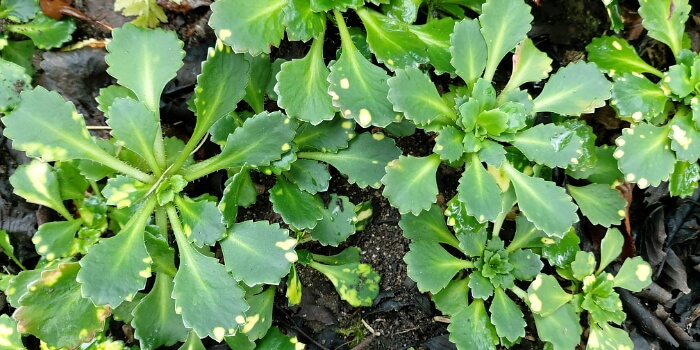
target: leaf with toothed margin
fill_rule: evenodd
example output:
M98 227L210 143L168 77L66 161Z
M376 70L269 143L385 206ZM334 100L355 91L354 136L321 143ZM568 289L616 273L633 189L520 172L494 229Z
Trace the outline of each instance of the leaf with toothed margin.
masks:
M103 330L105 323L105 319L111 314L109 306L95 306L91 300L81 295L81 285L75 280L80 268L79 263L64 263L53 269L42 272L40 278L29 286L29 291L20 298L20 306L12 316L18 321L17 330L22 333L29 333L46 342L48 346L59 348L76 348L83 343L93 340L96 333Z
M675 153L678 160L694 163L700 158L700 130L696 129L693 121L691 115L686 115L676 114L670 122L669 124L671 129L668 136L671 140L671 148Z
M690 163L683 161L677 161L674 167L674 170L669 180L669 190L672 196L685 197L691 196L698 187L698 180L700 180L700 167L697 162L695 163Z
M450 41L451 65L455 67L457 74L465 80L469 84L474 84L481 76L486 66L487 56L487 48L485 40L480 31L480 25L478 20L465 19L455 24L453 33L450 37Z
M519 43L512 58L513 62L513 68L511 76L504 91L510 91L517 88L521 85L527 82L536 82L547 78L552 69L551 65L552 59L547 56L547 54L537 49L531 39L527 38Z
M364 0L310 0L311 10L315 12L326 12L332 10L344 11L349 8L356 8L360 6L364 3Z
M563 67L550 77L539 96L534 101L533 112L552 112L564 115L577 116L584 113L591 113L595 108L602 107L611 96L612 85L595 64L580 61Z
M441 116L456 118L455 112L443 101L430 77L416 68L410 67L397 70L395 76L389 79L388 83L390 87L388 94L388 98L393 104L396 111L403 112L405 117L420 126L426 125Z
M608 227L619 223L625 216L625 208L627 203L621 196L619 191L608 185L600 184L591 184L580 187L569 185L567 187L569 192L579 207L583 215L587 217L591 223Z
M183 44L178 38L175 32L171 32L159 29L151 30L138 27L127 23L123 27L115 28L112 34L113 39L107 46L107 53L105 60L109 66L107 72L116 79L119 84L132 90L145 105L152 111L157 111L160 105L160 96L166 84L176 76L176 72L183 64L184 51Z
M246 323L242 328L240 334L245 335L249 340L254 341L263 338L270 328L273 320L273 308L276 289L274 286L268 288L264 291L259 293L249 290L246 295L246 300L250 303L250 308L246 313ZM238 349L235 347L231 347L231 349Z
M507 295L503 289L499 288L495 288L494 292L494 296L489 309L491 316L491 323L495 326L497 333L500 337L504 338L513 343L525 335L525 328L526 324L523 313L515 302Z
M448 228L444 217L440 207L434 204L429 210L423 211L416 215L408 213L402 215L399 224L403 232L404 237L411 239L413 241L426 241L449 244L456 247L459 246L459 242Z
M280 228L278 224L270 224L266 221L247 221L232 225L228 230L227 237L220 242L227 268L237 280L243 281L246 285L251 286L262 284L278 284L282 278L289 273L291 265L298 259L295 250L296 240L290 237L287 230Z
M671 148L671 139L668 138L669 126L658 127L650 124L640 124L632 128L626 128L622 130L622 135L616 139L617 148L613 154L618 161L618 165L627 182L636 182L638 187L643 188L650 186L658 186L661 182L668 179L674 168L676 158Z
M212 14L209 23L216 33L218 38L232 47L235 52L247 52L255 56L264 53L270 53L271 46L279 46L280 42L284 36L283 11L287 4L288 0L261 0L257 1L239 0L220 0L211 5Z
M178 342L182 342L186 340L188 332L183 323L182 317L175 312L175 302L170 296L173 289L173 278L165 274L157 274L154 286L147 296L143 298L139 304L133 309L133 320L131 323L135 330L134 335L136 339L139 339L141 349L146 350L151 350L156 349L162 346L171 346Z
M657 0L653 1L645 0L640 2L639 13L643 19L642 23L644 28L648 30L648 35L653 38L664 43L670 47L675 57L678 57L684 45L684 40L685 23L687 22L691 8L687 1L669 0Z
M486 171L478 157L473 156L471 162L467 165L459 181L458 192L459 201L465 204L467 214L474 217L480 222L494 221L502 211L501 204L501 191L495 179Z
M348 238L348 237L356 232L356 228L357 216L355 212L355 206L346 196L339 196L335 194L331 194L330 200L327 206L323 211L323 217L310 232L311 236L323 245L337 246Z
M2 343L3 350L21 350L26 349L22 342L22 338L21 334L17 330L17 321L6 314L2 314L4 315L0 315L0 328L4 337Z
M481 32L486 43L488 53L486 67L484 74L487 80L491 80L495 72L498 65L507 53L514 49L518 43L525 39L531 28L531 24L533 17L530 13L530 7L522 1L514 2L510 0L489 0L482 7L482 13L479 17L481 28Z
M225 188L220 201L217 206L221 214L222 222L227 227L235 223L236 218L239 206L247 207L255 203L257 194L255 186L252 181L249 170L244 166L239 172L232 175L225 183Z
M421 292L427 292L436 293L443 289L453 278L459 271L472 266L471 262L457 258L451 254L438 243L425 240L411 242L409 252L405 255L404 260L407 264L408 274L416 283Z
M223 223L222 213L218 208L216 202L205 200L200 200L196 201L186 197L176 196L175 201L181 216L183 229L189 241L199 247L215 245L214 244L226 235L226 229Z
M146 279L150 277L152 260L146 248L144 240L145 226L154 209L154 200L152 199L138 210L126 224L117 235L103 240L89 249L87 253L80 261L81 268L76 280L81 283L83 296L90 298L97 305L108 305L115 308L125 300L130 300L137 292L145 287Z
M218 341L222 341L225 335L234 335L239 327L245 323L245 311L249 308L244 298L245 293L238 283L215 258L204 256L187 243L183 246L179 245L180 253L180 265L174 280L174 288L171 296L175 301L175 307L176 313L181 314L186 327L193 329L200 338L209 336Z
M149 192L150 188L151 187L128 176L118 175L115 177L110 177L107 181L107 185L103 188L102 193L105 198L108 205L114 205L119 209L131 206L135 204Z
M663 114L668 98L660 87L641 75L625 73L621 76L616 76L613 84L611 104L618 112L621 117L631 118L636 122L644 120L649 121L663 118Z
M282 176L278 176L275 186L270 189L270 201L272 202L274 211L282 216L283 220L288 224L293 226L298 229L312 228L316 226L318 221L323 217L324 208L320 198L307 192L301 190L296 186L292 184Z
M108 114L107 124L112 128L110 133L116 140L117 144L123 146L139 155L150 164L157 164L155 159L154 150L154 144L157 137L160 137L160 127L153 111L149 110L147 106L140 102L129 98L117 98L111 105L108 110Z
M348 142L356 136L355 130L356 124L353 120L347 120L337 115L332 120L322 122L316 126L309 123L302 123L298 130L293 142L303 151L312 150L316 150L324 152L334 152L348 147Z
M528 220L548 235L561 238L578 219L577 213L577 206L572 203L571 199L561 187L557 187L553 182L546 181L540 178L531 177L523 174L508 163L504 163L503 169L508 176L514 188L517 197L519 209L524 213Z
M574 132L560 125L550 124L539 124L531 128L525 130L514 135L513 145L519 149L527 158L538 163L554 168L555 167L566 168L579 163L579 159L583 153L583 140Z
M441 162L439 155L433 154L426 157L401 156L396 160L390 163L386 169L386 175L382 178L382 182L385 186L383 194L393 206L397 208L401 214L410 212L416 215L424 210L428 210L437 200L438 190L436 176L437 168Z
M407 28L414 34L425 43L430 64L434 66L436 74L442 74L446 72L453 76L455 75L455 69L450 63L451 56L450 51L450 37L455 27L455 20L451 18L448 17L439 19L435 18L427 23L422 25L412 25Z
M62 201L60 193L60 186L57 174L53 167L46 163L34 159L28 164L24 164L19 166L9 179L10 183L14 189L14 193L20 196L29 202L48 207L55 210L63 215L69 214Z
M476 299L467 307L452 317L451 323L448 327L449 334L449 340L454 343L461 349L496 349L495 345L499 343L499 339L495 329L489 318L488 314L484 305L484 301L480 299Z
M40 226L32 239L37 252L49 261L59 258L69 256L76 233L83 223L83 220L79 220L64 221L46 222Z
M283 21L289 41L307 41L313 38L317 38L325 32L326 14L312 11L310 1L306 0L289 0L283 11Z
M594 63L603 71L612 77L625 73L648 73L657 74L658 70L642 60L636 52L633 46L629 44L626 40L613 36L604 36L592 39L591 43L586 46L589 61Z

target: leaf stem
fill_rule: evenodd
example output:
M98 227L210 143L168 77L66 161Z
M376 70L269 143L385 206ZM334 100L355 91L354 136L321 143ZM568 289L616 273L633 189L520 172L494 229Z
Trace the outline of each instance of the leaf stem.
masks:
M337 25L341 39L341 45L343 52L351 52L357 50L353 42L341 12L337 10L333 10L334 15L337 23Z
M164 207L160 206L158 206L157 208L156 206L155 214L156 224L162 237L166 239L167 240L168 231L167 220L167 214Z
M187 182L191 182L195 180L208 175L219 170L226 169L225 165L220 159L219 155L213 157L198 163L196 163L183 169L180 173ZM234 167L230 169L237 172L242 167Z
M527 304L529 305L529 300L527 294L527 292L517 286L512 286L514 287L509 288L513 293L521 299Z
M166 204L165 209L173 232L175 236L179 251L182 256L181 261L192 261L191 251L192 247L190 246L185 234L176 208L174 204L171 202Z
M118 159L100 148L96 146L96 147L90 149L91 160L111 168L144 183L151 183L155 181L154 177L141 171L130 165Z

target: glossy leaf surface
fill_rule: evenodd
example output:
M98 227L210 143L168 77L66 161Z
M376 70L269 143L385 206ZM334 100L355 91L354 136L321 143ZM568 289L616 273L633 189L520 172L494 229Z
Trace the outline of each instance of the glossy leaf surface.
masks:
M264 53L270 53L270 46L279 46L280 42L284 35L283 18L284 14L283 10L287 4L287 0L264 0L258 1L236 0L223 0L211 5L212 14L209 23L216 33L218 38L232 47L235 52L247 52L254 56Z
M626 182L636 182L641 189L650 186L657 186L663 181L667 180L673 170L676 159L671 147L671 141L668 137L668 128L645 124L640 124L633 128L626 128L622 130L622 135L615 141L618 146L613 155L618 160L620 170L624 173Z
M577 62L560 69L557 73L551 76L540 94L534 101L534 112L547 111L565 115L577 116L584 113L591 113L595 108L602 107L611 96L612 85L594 64L581 62Z

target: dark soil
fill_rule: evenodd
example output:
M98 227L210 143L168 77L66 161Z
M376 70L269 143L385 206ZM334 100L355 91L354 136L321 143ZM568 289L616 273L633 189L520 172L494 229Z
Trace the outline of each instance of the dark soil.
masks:
M348 183L336 173L328 192L348 196L352 202L372 201L374 210L373 222L338 248L309 244L302 247L317 253L334 254L351 245L361 247L364 261L372 265L382 276L380 294L373 306L357 309L340 300L331 283L319 273L309 268L300 268L304 297L300 306L288 307L284 295L284 284L280 284L275 312L276 324L288 334L295 335L311 349L453 349L447 338L447 324L432 304L429 295L418 292L415 284L407 275L403 256L408 250L408 240L404 238L398 224L401 215L381 196L381 189L361 189ZM700 190L690 199L670 198L665 187L639 190L629 186L631 236L638 251L654 268L656 280L649 291L637 295L623 294L629 318L625 325L639 349L669 348L672 343L690 349L700 348L700 329L696 320L700 314L700 242L697 238L700 215ZM600 0L542 0L539 7L532 3L535 20L530 35L538 47L548 53L559 66L585 57L585 46L594 37L606 34L609 26L606 12ZM104 125L104 118L93 100L99 89L115 82L105 73L104 48L98 46L66 52L37 52L35 82L57 91L74 103L90 125ZM164 124L172 135L189 135L195 120L184 104L190 95L202 60L206 57L206 48L214 43L215 37L206 24L209 15L208 6L201 6L186 12L168 11L169 23L163 27L176 31L185 43L186 63L176 79L167 86L163 98ZM0 136L0 228L9 231L18 256L26 262L36 261L31 238L39 224L52 219L52 214L13 195L7 179L19 163L27 161L21 154L9 150L9 141ZM626 28L622 35L633 43L656 67L667 65L667 52L641 31L635 1L620 1L625 8ZM610 143L624 125L611 117L610 110L602 109L587 118L602 143ZM112 10L112 2L84 0L75 2L75 6L90 15L116 27L128 20ZM396 141L404 153L418 156L432 153L432 135L420 133ZM441 166L438 175L440 192L438 204L443 204L454 195L460 170ZM256 205L241 213L244 219L281 221L267 200L266 194L261 194ZM584 249L596 252L602 230L584 222L579 226ZM220 194L225 178L215 173L206 181L199 181L190 191ZM108 38L109 34L99 27L81 21L76 41ZM286 43L271 56L289 59L301 57L306 50L304 44ZM528 334L517 348L542 349L533 329L528 327ZM5 273L18 273L17 267L0 253L0 263ZM689 33L695 47L700 47L698 29L690 26ZM260 175L255 181L269 190L273 179ZM0 292L0 312L12 313ZM193 1L203 5L209 1Z

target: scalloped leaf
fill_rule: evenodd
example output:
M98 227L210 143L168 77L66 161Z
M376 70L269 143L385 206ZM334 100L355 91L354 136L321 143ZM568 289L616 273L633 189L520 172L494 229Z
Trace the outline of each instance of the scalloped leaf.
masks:
M655 1L643 0L640 3L639 13L643 19L642 24L644 28L648 30L648 35L653 38L664 43L670 47L675 57L678 57L683 47L683 41L685 25L688 19L691 8L686 0L659 0Z
M322 35L315 39L307 55L303 58L282 63L280 72L276 76L277 83L275 84L274 89L278 96L278 103L280 107L284 108L289 116L316 125L323 121L333 119L337 110L333 105L331 97L328 93L330 85L327 79L330 73L324 62L323 51L324 36Z
M105 198L108 205L114 205L119 209L132 206L142 199L150 190L151 187L128 176L118 175L116 177L112 177L107 180L107 185L103 188L102 193Z
M569 193L573 198L580 209L583 215L587 217L591 223L607 227L618 224L625 216L625 210L627 203L621 196L619 192L608 185L600 184L590 184L588 185L579 187L570 185L567 186Z
M43 271L40 278L29 286L29 291L20 298L20 306L12 316L18 321L17 330L22 333L30 333L45 342L50 346L57 347L75 348L94 339L96 333L104 329L105 319L111 314L109 306L95 306L91 300L82 297L80 284L75 280L80 268L79 263L65 263L52 270Z
M469 304L468 293L469 295L468 279L456 279L458 280L453 280L444 288L439 292L432 295L432 300L435 304L436 308L446 315L453 316L466 308Z
M212 14L209 20L209 24L215 31L219 39L232 47L235 52L247 52L254 56L264 53L270 53L271 46L278 46L284 36L283 11L287 4L287 0L264 0L258 1L236 0L221 0L211 5Z
M2 334L3 339L0 343L3 349L4 350L21 350L26 349L22 342L22 338L20 332L17 331L17 321L6 314L2 314L4 315L0 315L0 334Z
M566 115L577 116L584 113L590 113L596 108L604 106L606 100L610 100L612 85L595 64L580 61L566 66L550 77L539 96L534 101L533 112L542 112L546 111Z
M304 123L300 126L294 139L294 143L298 146L300 150L316 150L324 152L334 152L348 147L348 141L352 140L356 135L355 130L356 125L354 120L346 120L339 116L329 121L324 121L317 125L313 125L309 123Z
M562 126L553 124L539 124L533 127L514 135L513 145L519 149L527 158L536 162L553 168L556 167L566 168L579 163L579 158L583 153L582 145L583 141L576 133Z
M639 57L634 48L627 41L615 36L601 36L603 37L593 38L590 44L586 46L589 61L594 63L603 71L613 77L625 73L650 73L659 76L662 74L657 69L648 64Z
M456 69L456 73L470 85L474 84L481 76L486 66L487 56L487 47L486 42L480 31L480 25L478 20L465 19L454 24L454 31L450 37L450 48L451 58L450 63Z
M671 140L671 148L675 153L678 160L694 163L700 158L700 148L697 143L700 143L700 131L696 129L693 121L691 115L686 115L676 114L669 124L671 129L668 135Z
M81 268L76 280L81 284L82 295L90 299L97 305L108 305L114 308L126 300L131 300L137 292L145 287L146 281L151 275L151 268L152 260L146 248L144 233L146 224L153 211L154 205L153 199L139 209L115 236L103 240L89 249L87 253L80 261Z
M647 124L640 124L632 128L626 128L622 130L622 135L616 139L617 148L613 155L618 161L620 169L625 176L625 180L629 182L636 182L638 187L643 188L650 186L657 186L663 181L667 180L674 168L676 158L671 148L671 141L668 137L669 127L658 127Z
M450 37L455 27L455 19L448 17L436 19L434 19L422 25L413 25L408 27L408 30L415 34L419 39L425 43L430 62L435 68L436 74L442 74L446 72L454 77L455 70L450 62L451 58L450 49L451 48Z
M502 211L501 204L501 190L496 181L486 170L476 156L473 156L471 162L465 168L462 176L459 181L458 192L459 201L465 205L467 214L474 217L480 222L494 221Z
M58 212L67 219L71 219L72 216L63 203L60 192L60 186L58 177L54 168L48 164L35 159L28 164L21 164L9 178L10 183L13 187L13 192L23 198L28 202L48 207Z
M356 228L355 224L358 220L355 210L355 206L346 196L339 196L335 194L331 194L329 203L323 213L323 217L310 232L311 236L316 240L323 245L330 245L336 247L351 235L356 232Z
M419 126L423 126L442 116L448 117L452 119L456 119L456 114L445 102L441 97L429 76L425 74L418 69L413 67L406 67L408 68L396 70L395 76L388 80L389 89L388 98L392 103L396 111L404 113L405 118L410 120Z
M62 221L48 222L41 225L33 236L32 241L35 245L35 250L49 261L64 257L69 256L76 233L83 223L83 220L73 220L69 221Z
M44 271L55 267L50 264L41 268L37 268L33 270L25 270L10 278L7 289L2 291L6 294L8 304L14 308L19 308L20 304L19 299L29 291L29 285L41 278L41 273Z
M379 283L381 278L379 274L373 270L371 266L367 264L354 263L339 265L326 265L313 261L308 265L324 274L333 284L340 297L354 307L367 306L371 306L374 300L379 293Z
M312 11L310 2L306 0L289 0L286 6L283 10L283 22L286 29L287 37L289 41L302 41L306 42L312 38L316 38L324 34L325 28L326 18L325 14Z
M171 297L173 286L173 278L165 274L157 274L154 286L146 297L145 296L134 309L132 313L134 318L131 324L134 328L134 337L140 340L140 345L141 349L148 350L156 349L162 346L171 346L178 342L184 342L187 338L188 330L184 325L181 316L175 312L175 301Z
M31 22L19 24L7 24L3 27L8 31L24 35L30 38L36 47L40 49L46 50L59 47L70 40L76 28L74 21L59 21L49 17L39 12Z
M247 207L256 202L257 191L253 183L248 169L244 167L239 172L234 174L226 181L224 191L220 201L217 206L220 212L222 223L227 226L234 224L237 216L239 206Z
M581 339L582 328L580 324L580 316L573 305L569 303L560 307L547 317L543 317L537 314L533 315L537 329L537 332L541 339L550 343L557 349L573 349L580 343Z
M318 197L303 191L289 182L282 176L278 176L276 183L269 191L273 209L276 213L280 214L286 223L293 226L298 229L312 228L316 226L319 220L323 219L324 205Z
M530 177L521 173L506 162L506 166L503 169L510 179L516 194L519 208L536 227L547 233L547 235L561 238L578 219L577 213L577 206L571 202L571 198L566 193L563 188L556 186L553 182L549 182L539 178Z
M222 213L218 208L215 202L207 200L193 200L187 197L175 196L175 203L181 216L183 229L189 241L200 248L204 246L212 246L226 235L226 228L223 223Z
M31 90L31 77L27 75L24 68L12 62L0 59L0 74L2 75L2 79L0 79L0 112L6 112L14 109L21 100L20 95L21 92L27 90Z
M432 204L429 210L421 211L417 216L409 213L402 214L399 224L403 232L403 236L414 241L424 241L449 244L456 247L459 246L459 242L454 236L445 223L445 219L439 206Z
M326 165L317 161L302 159L298 159L291 164L290 170L286 173L287 177L301 189L312 194L314 194L328 190L329 184L331 177Z
M648 121L653 120L659 116L664 112L668 98L660 87L645 77L626 73L621 76L616 77L612 89L612 98L611 103L618 111L620 116L631 118L637 122L644 120Z
M523 281L527 281L531 280L540 272L544 265L541 260L539 255L534 253L531 249L519 249L514 251L509 255L508 260L513 266L511 273L516 279Z
M439 130L438 136L435 139L435 145L432 152L439 154L442 160L449 162L455 162L461 159L465 152L463 141L465 137L465 133L461 130L451 125L448 125Z
M99 90L99 95L95 98L98 103L97 107L101 112L107 113L110 107L114 101L120 98L129 98L134 100L138 99L136 95L129 89L125 87L117 85L111 85L106 87Z
M640 256L625 260L622 266L613 280L613 284L617 287L623 288L637 293L651 284L652 269L648 263Z
M6 18L14 22L24 22L34 18L36 14L40 11L40 8L37 1L17 0L5 0L0 6L0 18Z
M246 323L241 330L241 334L245 334L249 340L254 341L263 338L270 328L273 320L273 315L272 315L276 289L275 287L270 287L264 291L254 295L250 290L246 296L246 301L250 304L250 308L246 312ZM230 349L237 349L239 348L233 347Z
M485 79L491 81L493 77L498 65L507 53L514 49L518 43L525 39L527 34L530 30L533 17L530 13L530 7L523 1L514 2L509 0L493 0L485 2L482 8L482 13L479 17L481 24L481 32L488 48L488 53L486 67L484 75Z
M570 265L571 270L574 278L575 278L581 282L584 278L593 274L595 270L596 264L595 256L591 252L579 251L576 253L574 261Z
M490 320L482 299L476 299L468 307L452 317L450 325L448 326L449 336L449 340L462 349L487 350L496 349L496 345L500 343L496 330Z
M634 344L630 337L628 332L622 329L613 327L608 324L596 324L590 328L590 333L586 348L592 350L621 349L634 349Z
M547 54L537 49L531 39L527 38L519 43L512 58L513 62L513 67L510 79L503 91L510 91L527 82L535 82L543 80L547 78L552 69L552 59L547 56Z
M418 287L421 292L427 292L436 293L443 289L459 271L470 267L473 265L468 261L457 258L448 252L438 243L425 240L420 240L411 242L409 252L405 255L404 260L407 265L407 272L409 277L416 282Z
M696 163L690 163L681 161L677 161L674 167L674 170L669 180L669 190L672 196L687 197L691 196L698 187L698 182L700 179L700 166Z
M152 111L158 111L160 106L160 97L163 89L168 82L176 76L176 72L183 64L184 55L183 44L178 38L175 32L170 32L158 29L152 30L142 28L126 23L123 27L115 28L112 34L113 39L107 46L107 53L105 60L109 66L107 72L116 79L119 84L132 90L145 105Z
M160 137L160 126L153 111L149 110L147 106L140 102L129 98L118 98L109 106L107 123L111 128L110 134L117 139L116 143L129 149L143 158L150 165L157 165L154 153L154 144L157 137Z
M526 323L522 312L514 301L500 288L496 288L494 292L494 296L489 309L491 316L491 322L494 326L499 337L504 338L511 342L515 342L520 338L525 336L525 329Z
M227 237L220 242L221 248L224 254L227 270L231 271L234 277L249 286L261 284L278 284L282 278L289 273L292 264L298 260L295 250L296 240L290 237L288 231L280 228L278 224L270 224L266 221L247 221L240 223L236 223L229 228Z
M437 169L441 161L437 154L433 154L425 157L401 156L390 163L386 168L386 174L382 179L382 183L386 186L381 194L388 199L392 206L396 207L402 215L403 214L410 212L416 215L424 210L428 210L437 200L438 190L436 176Z

